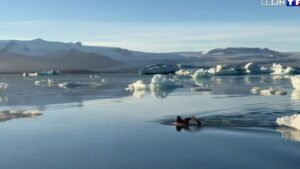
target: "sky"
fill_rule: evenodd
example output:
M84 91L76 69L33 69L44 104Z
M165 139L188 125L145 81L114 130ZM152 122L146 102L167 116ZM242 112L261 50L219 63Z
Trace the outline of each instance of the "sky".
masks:
M280 7L262 6L262 0L83 0L0 0L0 40L9 39L29 40L39 38L52 41L73 42L79 41L86 45L120 47L135 50L151 52L196 51L205 51L216 48L235 47L266 47L282 51L300 51L299 47L300 39L300 7Z

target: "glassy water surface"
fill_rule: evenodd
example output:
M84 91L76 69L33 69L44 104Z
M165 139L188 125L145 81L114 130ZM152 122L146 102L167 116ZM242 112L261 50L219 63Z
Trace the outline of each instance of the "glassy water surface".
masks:
M300 131L291 128L278 126L275 120L279 117L298 113L300 108L300 93L293 90L289 78L285 76L272 76L268 75L250 76L237 76L215 77L197 80L187 79L180 79L184 87L169 90L132 92L124 90L128 84L139 79L149 83L152 76L141 76L134 74L103 74L96 77L87 75L64 75L52 77L25 77L14 75L1 75L1 82L9 84L7 88L0 91L0 97L1 111L10 110L24 110L37 109L43 114L36 117L22 117L6 119L0 122L0 168L20 169L61 168L83 169L90 168L186 168L190 167L205 168L268 168L277 169L288 168L298 168L300 164ZM201 119L204 125L200 128L194 127L179 129L172 124L177 115L186 116L193 115ZM279 87L287 91L287 95L281 96L264 96L251 94L250 89L255 86L264 88ZM192 92L191 90L195 85L210 88L211 92ZM57 85L66 82L79 85L76 87L61 87Z

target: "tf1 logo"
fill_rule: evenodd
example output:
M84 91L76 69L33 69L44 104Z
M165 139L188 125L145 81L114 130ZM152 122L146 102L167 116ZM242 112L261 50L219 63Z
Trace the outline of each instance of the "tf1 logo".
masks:
M286 0L286 6L299 6L300 8L300 0Z

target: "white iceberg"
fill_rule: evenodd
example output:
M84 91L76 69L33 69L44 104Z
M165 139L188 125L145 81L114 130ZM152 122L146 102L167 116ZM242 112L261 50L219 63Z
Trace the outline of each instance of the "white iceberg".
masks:
M209 73L213 75L221 75L219 76L228 75L240 75L241 73L242 72L233 67L228 67L224 65L216 65L216 67L213 67L208 70L208 74Z
M189 77L193 75L194 71L195 70L189 69L181 69L177 71L174 73L178 76L176 77Z
M180 85L177 79L168 77L169 76L158 74L157 74L152 77L150 85L149 85L151 90L155 90L166 89L171 88L182 87L181 83Z
M293 128L300 130L300 114L293 114L295 115L280 117L281 118L277 118L276 123L281 126L285 126Z
M138 90L147 90L149 89L149 85L145 84L142 80L137 80L137 81L131 84L130 83L126 89L127 90L135 91Z
M272 73L270 73L274 75L289 74L295 74L296 72L296 70L295 69L291 67L287 67L285 68L280 64L273 63L272 67L271 65L271 69Z
M280 88L270 88L268 89L260 90L260 94L264 96L279 95L286 95L287 93L286 91Z
M246 72L246 73L251 74L261 73L261 67L258 65L254 63L250 62L251 63L247 63L244 67L244 68Z
M3 90L7 89L8 85L7 83L0 83L0 90Z
M300 91L300 76L293 76L292 78L291 76L291 81L294 89L298 91Z
M197 70L193 75L192 74L193 79L206 78L208 78L212 76L212 74L208 72L209 71L202 69Z

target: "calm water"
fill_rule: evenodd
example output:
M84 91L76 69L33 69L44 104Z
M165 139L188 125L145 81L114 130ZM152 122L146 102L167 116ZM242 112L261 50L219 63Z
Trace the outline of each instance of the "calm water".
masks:
M0 110L21 109L39 109L44 115L34 118L22 118L8 120L0 123L0 168L11 169L98 169L102 168L113 169L126 168L130 169L157 168L187 168L191 167L204 168L257 168L288 169L299 168L300 162L300 131L283 127L278 127L275 122L277 117L298 113L300 109L300 93L293 91L288 77L278 76L240 76L216 77L195 81L188 79L181 79L185 87L172 90L166 90L153 93L148 91L131 93L123 89L129 84L141 78L150 83L151 76L141 76L133 74L104 74L97 78L89 78L89 75L64 75L50 78L57 83L64 82L78 82L86 84L101 82L102 85L97 87L85 86L78 88L65 89L45 84L36 86L33 81L47 79L47 77L36 77L25 78L14 75L1 75L0 82L8 83L8 89L0 91ZM205 125L200 128L183 129L179 131L171 124L176 115L188 116L193 115L202 119ZM253 86L270 87L281 87L289 93L284 96L263 96L250 94L250 90ZM191 89L195 84L211 88L212 92L191 92ZM101 78L107 79L102 84Z

